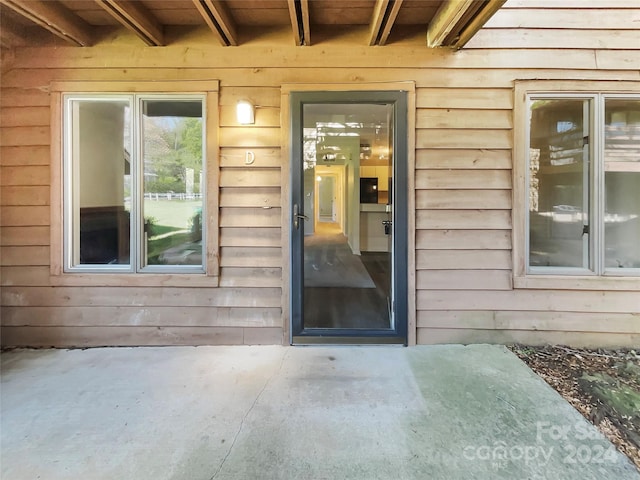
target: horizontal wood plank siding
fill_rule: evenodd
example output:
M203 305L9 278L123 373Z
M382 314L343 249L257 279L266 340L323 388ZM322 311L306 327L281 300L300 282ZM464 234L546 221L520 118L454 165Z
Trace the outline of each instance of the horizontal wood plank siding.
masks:
M146 287L5 287L2 291L3 305L12 306L133 306L141 307L150 306L173 306L180 307L201 306L224 307L263 307L278 308L280 304L280 288L197 288L163 287L150 288Z
M597 346L601 348L615 348L621 345L633 346L640 344L640 334L636 333L594 332L575 332L563 330L522 330L500 329L459 329L419 328L417 334L417 344L444 344L459 343L466 344L479 343L541 345L552 343L557 344L590 347ZM560 326L563 322L558 322Z
M536 2L528 3L524 1L516 2L511 0L485 24L485 30L502 29L513 31L516 25L521 29L545 29L593 32L599 30L609 31L614 30L635 31L640 20L640 7L632 1L624 0L617 2L607 0L599 5L593 1L586 2L575 1L573 7L579 6L583 7L577 12L575 8L562 7L569 2Z
M27 165L3 166L1 171L2 175L1 186L48 186L50 183L50 173L48 164L42 165Z
M417 128L437 129L446 128L465 128L488 129L511 129L513 126L512 114L510 106L502 110L496 110L497 106L487 112L472 108L468 105L461 109L443 108L436 108L426 107L418 110L416 120ZM480 125L475 118L480 114L485 121Z
M10 147L1 145L0 148L0 159L1 157L3 167L16 166L26 167L29 166L48 166L50 163L50 150L49 146L26 146Z
M25 266L48 265L50 252L48 246L3 246L0 249L1 258L0 265L5 266Z
M0 112L0 125L3 127L15 127L48 126L50 119L50 110L48 106L46 107L9 107L3 108Z
M1 200L3 206L25 206L50 205L50 188L47 186L4 186L0 194Z
M416 277L417 343L482 342L572 343L582 345L637 345L640 341L640 305L637 289L612 288L603 290L588 288L513 288L512 213L513 160L514 81L530 79L601 80L613 85L622 80L640 82L638 63L640 9L620 0L592 1L586 9L583 1L510 0L461 52L426 49L422 36L372 48L337 38L305 48L266 40L230 49L215 44L205 32L163 48L142 47L126 36L95 47L19 48L3 72L0 100L1 220L2 345L60 346L281 343L289 318L283 318L282 294L289 265L282 260L288 247L285 233L288 159L283 158L287 133L281 131L281 85L345 83L355 90L363 83L410 81L416 85L414 190L415 264L409 267ZM219 81L219 143L219 224L215 226L220 242L219 287L209 287L204 283L165 285L161 281L121 286L116 278L62 282L50 275L51 251L58 247L50 239L53 190L51 146L57 140L51 129L51 82L92 82L97 85L159 80L180 82ZM238 125L234 107L241 98L256 105L255 125Z
M507 189L491 190L481 189L461 190L458 185L458 189L426 190L427 189L419 190L416 194L416 205L418 209L471 209L475 208L488 209L503 209L510 210L512 202L511 191Z
M510 89L502 89L498 82L479 81L477 88L418 88L418 150L416 154L416 199L417 339L418 343L478 342L571 343L578 345L629 345L640 340L640 304L637 291L598 292L575 289L570 291L513 289L511 252L512 162L520 160L511 158L512 127L519 120L513 118L513 95ZM505 49L547 48L552 56L561 51L590 51L598 61L594 71L601 75L607 70L627 68L632 50L640 49L638 25L634 21L640 9L594 9L556 8L567 2L541 2L537 5L510 0L467 45L467 51L504 54ZM538 78L564 78L564 71L553 74L545 73ZM520 72L513 79L522 78L528 73Z
M507 46L513 48L524 48L528 45L534 45L538 48L555 48L559 39L569 48L578 49L594 49L598 48L625 49L631 48L640 49L636 30L603 30L599 29L589 30L563 30L559 32L546 29L519 29L516 35L510 30L492 29L485 29L468 44L467 48L503 48ZM593 24L598 26L598 21ZM606 18L607 14L602 16Z
M429 190L452 189L469 189L473 190L480 189L511 189L511 172L508 170L478 170L480 171L448 169L450 170L416 170L416 187L418 190L425 189ZM461 192L461 194L473 195L473 192Z
M464 322L466 328L478 329L517 330L538 330L542 331L557 330L557 322L563 322L563 330L575 332L625 333L632 334L637 333L637 325L640 315L627 313L578 313L574 312L502 311L474 310L470 311L447 310L439 311L421 311L418 317L418 325L424 327L449 329L462 327L451 327Z
M608 71L604 70L565 67L558 75L559 64L546 65L537 69L533 64L523 67L492 68L487 65L473 67L469 74L460 75L459 68L449 65L427 64L426 59L423 68L415 65L402 69L402 76L392 68L369 67L354 75L353 67L335 65L322 67L329 75L319 76L316 69L289 65L285 68L275 65L258 69L246 67L224 68L203 64L199 67L175 69L175 65L162 68L144 67L129 68L125 71L114 68L84 67L68 68L58 65L53 67L42 64L31 67L13 64L14 69L3 74L3 86L7 96L0 99L0 105L9 107L29 105L38 106L50 106L49 94L32 87L56 81L103 81L107 82L148 81L161 71L165 80L182 81L224 79L224 86L234 85L259 86L267 84L278 85L285 83L315 83L319 80L334 83L346 84L356 82L392 82L401 79L414 79L418 88L447 89L464 89L468 91L478 90L488 92L494 89L508 90L513 87L513 79L563 78L569 80L639 80L638 70L629 65L624 68L617 66ZM612 58L615 51L605 51L595 50L595 54ZM256 109L256 119L260 118L261 107ZM631 60L631 56L622 51L621 55ZM145 50L139 50L138 55L146 55ZM229 126L238 124L231 119ZM487 100L477 100L486 105ZM425 68L429 69L428 75L424 73ZM75 61L67 58L66 63ZM463 108L481 108L468 106ZM132 48L130 54L137 50ZM521 55L528 52L519 51Z
M34 226L49 225L50 219L50 207L46 206L28 206L22 205L20 206L8 206L0 208L0 214L2 218L2 226Z
M173 306L151 306L142 308L127 306L96 306L48 307L6 307L3 317L3 326L64 326L87 327L95 326L97 322L102 326L113 327L125 327L131 324L131 318L135 318L135 325L146 327L160 326L165 327L218 327L232 325L238 327L278 327L281 322L279 308L263 308L259 316L255 314L254 309L242 307L221 307L214 309L207 307L192 307L187 309Z
M640 21L640 5L628 1L624 6L612 4L606 7L593 2L583 2L579 11L567 2L551 2L526 5L512 0L508 2L486 23L484 28L467 44L467 49L542 48L557 49L562 48L584 50L640 50L638 38L638 25Z
M48 226L28 226L24 227L4 226L0 231L0 241L3 246L12 246L39 245L48 246L50 242L50 234Z
M129 325L122 327L93 326L89 327L62 326L58 327L22 327L2 326L3 342L7 345L30 345L36 347L72 347L80 345L89 347L112 346L166 345L186 345L190 346L207 345L230 345L245 344L249 345L278 344L282 342L283 331L281 327L264 327L254 328L232 327L164 327L158 326L148 327Z
M601 292L596 295L578 290L539 291L517 290L507 292L484 289L476 295L462 295L454 288L439 291L429 290L420 290L417 296L418 310L443 310L449 308L453 308L457 310L493 310L498 309L512 311L531 310L569 312L580 312L621 313L636 312L638 305L638 297L637 292L613 291Z

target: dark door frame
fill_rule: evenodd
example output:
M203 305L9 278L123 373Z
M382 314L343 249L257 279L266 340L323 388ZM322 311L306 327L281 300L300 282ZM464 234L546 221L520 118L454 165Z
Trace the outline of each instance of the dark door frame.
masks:
M359 91L290 91L290 126L291 130L290 159L291 210L289 214L290 228L290 312L291 316L290 343L295 344L322 343L394 343L407 344L408 314L408 166L408 100L406 91L363 90ZM295 229L293 205L298 205L298 213L304 215L302 167L303 109L304 104L330 104L334 103L355 104L388 104L393 106L394 125L393 130L393 250L392 257L393 329L303 329L304 292L303 229Z

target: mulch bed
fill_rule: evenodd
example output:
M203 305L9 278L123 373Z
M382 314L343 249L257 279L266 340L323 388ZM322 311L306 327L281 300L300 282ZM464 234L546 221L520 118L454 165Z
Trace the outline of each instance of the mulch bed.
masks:
M586 418L592 422L608 439L640 469L640 352L629 349L612 350L600 349L595 350L571 348L563 346L534 347L521 345L511 345L510 349Z

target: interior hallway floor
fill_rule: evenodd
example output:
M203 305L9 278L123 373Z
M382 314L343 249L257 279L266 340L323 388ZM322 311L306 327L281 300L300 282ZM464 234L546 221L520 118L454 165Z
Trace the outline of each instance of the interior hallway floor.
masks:
M390 328L389 300L391 289L391 261L389 253L379 252L362 252L360 256L353 254L339 225L333 222L318 222L313 235L305 237L305 256L304 269L305 275L304 302L304 328L386 329Z
M285 347L181 347L15 350L2 353L1 406L1 479L130 479L134 480L289 479L560 479L565 480L640 479L638 472L594 427L504 347L483 345L457 346Z

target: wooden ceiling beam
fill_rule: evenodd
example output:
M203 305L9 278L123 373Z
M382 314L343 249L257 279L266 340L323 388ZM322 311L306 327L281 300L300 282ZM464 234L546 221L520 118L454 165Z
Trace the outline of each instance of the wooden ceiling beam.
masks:
M146 9L142 3L128 0L94 0L98 4L124 26L133 32L143 40L148 46L160 46L164 45L164 39L162 26L152 14Z
M445 0L441 5L428 26L427 33L427 43L428 47L437 47L442 46L446 38L456 26L460 20L469 9L473 7L476 0Z
M238 40L235 24L224 3L220 0L192 0L195 6L211 30L224 46L238 46Z
M303 45L304 39L303 29L301 20L298 16L299 9L297 8L299 3L294 0L287 0L290 19L295 42L296 45L299 46Z
M369 39L369 45L385 45L403 2L403 0L377 0L371 23Z
M452 46L457 49L462 48L484 25L506 2L506 0L488 0L483 7L461 32L459 36Z
M374 9L369 31L369 38L368 45L371 46L377 45L378 39L380 35L383 28L384 22L384 17L388 6L391 0L377 0Z
M70 10L65 7L61 4L56 2L37 0L0 0L2 4L19 14L51 32L55 35L77 46L89 46L93 44L94 40L90 25Z
M303 25L304 41L304 45L311 46L310 31L310 19L309 0L300 0L301 8L302 21Z
M295 41L298 46L311 44L310 37L310 21L308 0L287 0L290 18Z

